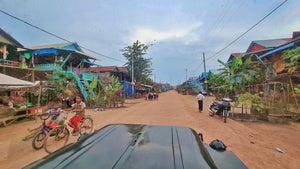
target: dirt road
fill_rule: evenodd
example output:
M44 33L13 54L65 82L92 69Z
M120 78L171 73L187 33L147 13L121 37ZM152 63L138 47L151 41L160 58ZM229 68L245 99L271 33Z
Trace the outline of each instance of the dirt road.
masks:
M225 125L220 117L209 117L206 110L213 99L212 97L206 97L204 103L204 113L199 113L197 109L197 103L195 96L181 95L174 91L170 91L165 93L161 94L158 101L128 100L124 108L112 109L104 111L87 111L87 114L90 114L94 120L94 128L99 129L106 125L116 123L125 123L184 126L192 128L197 132L202 132L204 136L204 142L207 143L217 138L225 143L228 150L232 151L250 168L260 168L264 169L269 168L275 169L276 168L295 169L300 167L300 148L299 144L300 136L300 123L295 123L288 125L276 125L264 123L258 123L238 122L229 119ZM39 125L41 122L27 121L4 128L0 128L0 168L20 168L46 155L43 149L36 151L31 146L31 140L22 142L22 138L28 133L26 128L33 128ZM274 149L278 146L285 153L279 153ZM71 142L77 139L71 136Z

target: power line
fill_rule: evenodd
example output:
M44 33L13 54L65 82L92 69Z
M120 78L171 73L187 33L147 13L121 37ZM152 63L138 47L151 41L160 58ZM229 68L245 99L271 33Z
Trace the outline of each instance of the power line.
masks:
M24 23L39 30L55 37L64 41L71 43L72 42L55 34L45 30L46 29L43 29L28 22L24 20L10 14L0 9L0 13L1 12L6 15L11 17ZM86 48L87 47L80 46L80 47L96 54L100 55L109 59L110 59L124 63L123 62L123 61L107 56L99 52Z
M238 37L223 48L217 52L212 56L207 59L208 60L212 59L214 57L218 54L220 53L224 50L230 46L235 42L238 40L247 33L255 27L260 23L274 12L285 3L289 0L285 0L274 9L265 16L255 24L242 34Z
M241 5L234 11L235 10L231 10L232 6L233 7L234 0L230 2L230 5L228 0L226 4L225 4L223 9L219 16L215 21L209 32L209 33L205 34L207 35L208 39L206 42L208 43L206 44L210 44L212 37L208 37L209 34L213 33L215 31L214 35L215 34L219 33L223 28L225 24L225 23L229 24L227 23L229 22L225 22L224 17L225 19L228 13L229 15L228 11L233 11L232 16L228 19L231 19L235 13L235 11L236 11L240 9ZM210 55L213 51L213 50L209 48L209 50L207 50L207 55ZM203 65L202 63L192 72L194 73ZM243 0L242 4L244 2ZM196 61L195 63L197 63Z
M260 20L246 31L238 37L223 48L217 52L213 55L209 57L208 57L207 61L213 58L223 51L224 50L230 46L235 42L238 40L247 33L255 27L265 19L273 13L280 7L289 0L285 0L270 12L266 15ZM195 72L204 64L200 64L196 70L193 72Z

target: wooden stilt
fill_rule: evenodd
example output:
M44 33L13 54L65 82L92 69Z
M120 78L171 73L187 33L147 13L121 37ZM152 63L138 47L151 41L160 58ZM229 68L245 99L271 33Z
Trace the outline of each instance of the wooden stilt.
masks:
M290 75L289 77L290 81L292 90L292 93L295 100L295 102L297 106L298 112L300 112L300 108L297 100L296 95L294 90L292 81Z

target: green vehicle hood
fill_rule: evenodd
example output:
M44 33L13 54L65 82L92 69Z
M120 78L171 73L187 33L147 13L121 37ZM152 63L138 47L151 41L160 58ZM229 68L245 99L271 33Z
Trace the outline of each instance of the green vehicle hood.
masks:
M235 166L229 168L248 168L231 152L218 152L208 146L203 144L195 131L186 127L168 126L135 125L131 124L118 124L114 125L109 125L95 132L86 138L74 144L71 144L25 167L26 168L41 168L45 169L50 168L95 168L107 169L111 168L122 169L169 169L173 168L180 169L186 169L193 168L197 169L216 168L228 168L228 166ZM212 161L213 157L217 161Z

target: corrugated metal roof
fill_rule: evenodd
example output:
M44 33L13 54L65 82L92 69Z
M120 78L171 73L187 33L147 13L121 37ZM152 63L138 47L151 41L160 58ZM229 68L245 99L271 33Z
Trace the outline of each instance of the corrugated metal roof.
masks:
M268 48L273 47L277 47L290 42L292 41L292 38L285 38L281 39L277 39L263 40L258 40L253 42L263 46Z
M266 53L263 55L258 57L258 59L260 59L266 56L276 52L279 51L281 51L293 46L294 46L295 43L293 42L291 43L290 43L286 45L282 46L271 51Z
M19 47L23 47L24 46L20 43L9 34L0 28L0 42L11 45Z
M12 77L4 74L0 73L0 80L1 78L0 86L32 86L37 85L31 82L26 81Z
M75 51L75 53L76 53L89 57L89 58L101 61L101 59L99 59L90 55L84 53L79 51Z
M102 67L92 67L88 70L91 72L99 72L97 71L104 72L110 72L116 69L118 67L116 66L104 66Z
M65 43L55 44L47 45L37 46L27 47L23 49L22 48L18 48L19 53L20 52L22 51L33 50L48 49L55 48L53 49L66 50L73 51L78 54L83 55L91 59L93 59L101 61L101 59L95 57L87 54L80 51L74 50L64 49L63 47L68 45L72 45L73 44L81 50L77 43L75 42L71 42L69 43Z
M243 54L245 53L233 53L230 55L234 55L233 56L238 58L239 57Z
M119 71L122 72L128 72L127 68L125 67L118 67Z
M30 50L44 49L53 48L58 48L69 44L73 44L71 43L62 43L58 44L44 45L38 46L26 47L26 49L18 49L18 51L25 51L29 49Z

